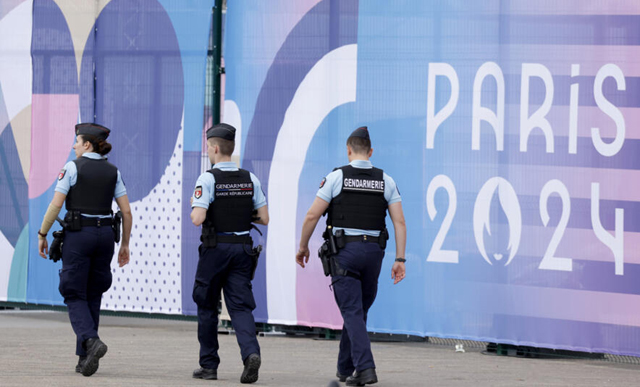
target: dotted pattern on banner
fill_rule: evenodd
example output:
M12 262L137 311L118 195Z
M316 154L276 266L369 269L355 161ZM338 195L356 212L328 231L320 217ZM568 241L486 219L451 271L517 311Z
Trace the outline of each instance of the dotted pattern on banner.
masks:
M106 310L174 314L182 314L181 275L181 210L183 143L183 130L180 130L173 155L158 185L144 198L139 201L131 203L133 218L133 226L130 242L130 263L120 269L117 259L120 245L116 245L111 267L113 280L110 290L103 295L101 308ZM121 171L126 182L126 168ZM114 201L114 212L118 210Z

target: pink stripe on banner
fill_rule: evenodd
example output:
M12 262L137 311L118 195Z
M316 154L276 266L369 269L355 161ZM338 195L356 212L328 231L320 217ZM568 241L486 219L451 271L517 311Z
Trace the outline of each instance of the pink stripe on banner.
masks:
M591 128L594 127L600 128L603 138L608 138L612 139L615 135L616 126L612 119L599 108L594 106L579 106L578 111L577 133L578 137L591 137ZM570 110L569 106L553 106L545 118L550 122L555 137L568 137L569 133L569 118ZM640 127L632 124L640 121L640 108L618 108L622 114L626 123L625 139L640 139ZM520 104L507 104L505 107L505 124L504 129L506 135L520 135ZM543 136L541 130L533 130L529 136ZM494 135L482 128L481 135ZM567 153L567 149L558 149L555 151ZM471 130L468 131L469 138L471 138ZM530 115L534 110L530 109Z
M334 329L342 329L343 321L336 303L332 292L329 287L330 283L330 278L324 276L322 265L316 254L321 243L321 240L312 238L310 245L311 256L304 270L297 265L296 278L296 297L297 317L299 325L320 327Z
M640 2L633 0L560 0L540 0L535 2L528 0L513 0L509 2L509 14L534 15L631 15L640 14Z
M523 195L539 196L543 187L549 180L558 179L566 186L571 198L591 199L591 182L600 183L600 200L640 201L640 171L636 170L609 169L572 167L548 166L514 165L516 166L506 166L508 179L518 194Z
M640 327L640 316L635 306L640 303L640 295L635 295L555 288L549 288L483 283L475 283L474 286L462 286L458 288L456 296L461 299L478 300L478 302L469 302L465 306L469 308L466 312L471 312L533 317L618 325ZM502 300L495 300L498 296ZM495 302L487 303L491 299Z
M618 66L626 77L640 77L640 67L636 65L640 59L640 47L620 45L615 46L599 45L548 45L526 44L511 44L499 45L486 45L488 51L495 50L500 56L500 66L504 74L521 74L522 63L540 63L549 69L553 76L571 76L571 65L576 64L580 65L579 76L595 76L604 64L614 64Z
M74 132L74 127L78 119L79 99L77 94L32 94L32 124L31 147L31 168L29 182L29 198L37 198L55 183L59 172L63 167L72 149L75 137Z
M614 273L614 259L613 254L610 249L597 239L592 229L577 229L567 228L562 236L554 257L565 257L580 261L588 261L611 262L611 272ZM522 232L523 237L520 244L517 255L533 257L538 257L542 260L553 234L556 230L554 222L554 227L532 226L524 226ZM640 233L624 232L624 260L625 264L640 264ZM505 233L509 231L505 229Z
M612 119L599 108L594 106L579 106L578 110L577 133L578 137L591 137L591 127L599 127L604 138L614 138L616 127ZM570 108L567 106L553 106L546 118L551 124L555 137L568 137L569 133L569 120ZM625 140L636 139L640 139L640 127L632 124L640 121L640 108L618 108L624 117L626 130L625 135ZM505 134L519 135L520 131L520 106L511 104L506 106L506 110L508 119L505 120ZM535 130L531 132L531 136L542 135L541 131ZM567 152L567 150L558 149L561 151Z

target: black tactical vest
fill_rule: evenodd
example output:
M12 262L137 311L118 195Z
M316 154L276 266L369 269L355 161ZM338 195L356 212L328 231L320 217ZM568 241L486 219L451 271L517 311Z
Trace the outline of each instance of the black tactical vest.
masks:
M71 187L67 196L65 204L67 211L74 210L80 211L81 213L95 215L110 215L117 181L117 168L105 159L91 159L84 156L74 160L77 170L77 181L75 185Z
M363 229L364 230L382 230L386 228L385 220L388 203L384 196L384 188L383 170L376 168L366 169L353 167L348 165L339 168L343 173L343 179L342 190L339 195L332 199L329 206L327 224L334 227Z
M249 231L252 225L253 201L253 195L254 189L252 180L248 171L241 169L234 171L225 171L215 168L207 171L215 176L214 196L214 200L210 205L207 211L205 226L209 227L213 226L216 232L234 232Z

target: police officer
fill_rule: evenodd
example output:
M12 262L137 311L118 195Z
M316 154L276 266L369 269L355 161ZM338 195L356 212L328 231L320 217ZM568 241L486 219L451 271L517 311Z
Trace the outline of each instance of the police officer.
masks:
M268 225L269 217L265 197L259 180L251 172L238 168L231 158L235 144L235 127L222 123L211 127L206 133L208 158L214 167L198 177L192 200L191 221L197 226L202 225L202 243L199 247L199 257L193 293L193 299L198 308L198 339L200 343L200 368L193 372L193 378L217 380L217 369L219 364L217 331L218 321L218 306L221 289L223 289L226 304L241 352L244 368L240 379L242 383L252 383L258 380L258 372L261 362L259 345L256 336L255 322L252 312L256 307L252 291L251 281L257 262L257 255L252 248L253 243L249 233L253 223Z
M68 308L70 322L77 337L76 354L80 357L75 372L80 372L85 376L90 376L97 371L100 359L107 351L107 347L98 336L99 317L102 294L110 288L112 280L110 265L114 252L114 232L112 228L112 202L114 197L123 215L123 235L118 256L120 268L129 262L129 242L132 218L128 197L119 170L106 159L105 155L111 151L111 145L106 140L110 132L106 127L91 123L84 123L75 126L76 141L73 147L77 159L65 164L59 175L53 199L48 208L38 234L39 255L45 258L48 251L47 234L60 211L64 202L67 211L65 233L63 243L59 290Z
M336 169L323 179L316 197L305 217L303 224L299 249L296 255L296 262L304 268L309 259L308 243L319 219L327 211L327 231L333 233L333 241L337 244L338 252L332 256L331 274L333 292L344 321L337 365L337 377L351 386L377 383L374 361L366 328L367 314L374 301L387 237L385 222L386 213L388 209L395 230L396 256L391 273L395 285L405 277L405 259L406 229L399 192L393 179L381 170L373 167L369 159L373 152L367 127L361 127L352 132L347 142L348 165Z

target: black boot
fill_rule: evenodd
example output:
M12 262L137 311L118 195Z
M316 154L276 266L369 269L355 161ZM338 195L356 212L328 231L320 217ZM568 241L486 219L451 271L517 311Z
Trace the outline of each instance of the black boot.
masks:
M77 373L81 373L82 367L86 359L86 356L79 356L79 359L75 369L76 374Z
M98 338L89 338L84 343L85 349L87 353L85 362L81 367L81 373L85 376L90 376L94 374L98 369L99 365L99 359L103 357L106 353L108 349L107 345Z
M377 383L377 376L374 368L370 368L359 372L355 370L354 374L346 379L346 386L363 386L366 384L372 384Z
M202 367L198 369L193 371L192 377L194 378L208 380L217 380L217 370L204 368L203 369Z
M340 382L345 382L350 375L351 377L351 374L341 374L338 370L336 373L336 378L337 376Z
M261 364L261 360L260 355L255 353L248 356L245 360L244 365L244 369L240 381L244 384L257 382L258 378L258 371Z

